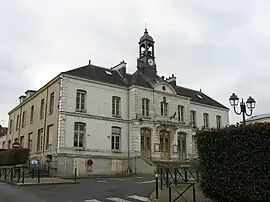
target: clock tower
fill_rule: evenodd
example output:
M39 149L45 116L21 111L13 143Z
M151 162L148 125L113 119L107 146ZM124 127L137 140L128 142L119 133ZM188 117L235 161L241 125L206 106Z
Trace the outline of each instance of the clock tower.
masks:
M154 44L155 43L153 39L148 33L147 29L145 29L144 35L140 38L139 45L139 57L137 61L137 66L138 70L149 76L156 76L156 65L155 61Z

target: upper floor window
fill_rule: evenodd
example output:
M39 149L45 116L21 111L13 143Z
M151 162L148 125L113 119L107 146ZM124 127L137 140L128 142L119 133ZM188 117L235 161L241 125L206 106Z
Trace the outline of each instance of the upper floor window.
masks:
M19 128L20 122L20 117L21 116L17 115L16 122L16 132Z
M196 126L196 111L192 110L190 112L190 120L191 126L197 127Z
M20 147L24 148L24 136L20 136Z
M118 127L113 126L112 128L111 143L111 149L115 151L119 151L120 150L121 134L121 129L122 128Z
M184 122L184 106L180 105L178 105L178 121L180 122Z
M217 115L216 117L216 121L217 127L219 130L221 127L221 116Z
M112 115L115 116L120 116L120 101L121 101L120 97L114 96L112 98Z
M47 127L46 141L45 146L46 150L51 149L52 145L52 129L53 125L50 125L48 126Z
M34 105L31 106L30 115L30 124L33 123L34 113Z
M74 142L73 146L76 147L78 147L83 148L84 144L85 135L86 131L85 123L75 122L74 129Z
M142 114L143 116L147 116L148 118L149 114L149 106L150 100L146 98L143 98L142 101Z
M203 114L204 126L205 128L209 128L209 115L206 113Z
M45 104L44 106L45 102L44 104L44 99L41 100L40 109L40 119L42 119L44 115L44 110Z
M9 134L13 133L12 132L13 123L12 119L10 119L9 126Z
M33 134L32 132L28 134L28 147L31 151L32 149L32 140L33 136L32 138Z
M22 118L22 126L23 128L26 124L26 111L23 111Z
M53 113L54 105L54 93L51 93L50 96L50 101L49 110L49 114L52 114Z
M86 104L85 100L86 102L86 91L82 90L77 90L76 97L76 111L83 112L87 111L86 110L86 107L85 102Z
M161 115L164 116L168 116L168 103L166 101L166 97L163 97L163 101L161 103Z

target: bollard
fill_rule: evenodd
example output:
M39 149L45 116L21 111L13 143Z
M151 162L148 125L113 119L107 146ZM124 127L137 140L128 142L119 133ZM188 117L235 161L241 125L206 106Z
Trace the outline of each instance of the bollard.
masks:
M163 187L163 175L164 177L162 170L160 170L160 175L161 173L160 178L160 188L162 191Z
M75 168L74 179L75 183L77 180L77 168Z
M196 202L196 195L195 188L195 184L193 182L193 202Z
M38 167L38 171L37 176L38 174L37 178L38 176L38 183L40 183L40 169Z
M158 199L158 174L155 174L156 180L156 199Z
M168 188L169 186L169 176L168 167L166 170L166 184Z
M169 202L171 202L171 185L169 185Z
M22 184L24 184L24 168L22 168Z
M34 168L32 168L31 176L33 180L34 178Z

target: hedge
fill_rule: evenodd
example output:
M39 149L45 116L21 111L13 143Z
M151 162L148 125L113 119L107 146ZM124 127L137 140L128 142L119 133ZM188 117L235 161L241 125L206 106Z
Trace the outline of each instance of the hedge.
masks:
M5 151L0 152L0 166L13 165L23 164L27 163L27 162L29 155L29 149L21 148L19 149L9 149Z
M205 196L215 201L224 201L229 202L234 201L266 201L270 199L270 174L269 170L270 166L270 123L257 123L244 126L231 126L220 130L204 131L198 132L196 135L196 139L201 170L201 189Z

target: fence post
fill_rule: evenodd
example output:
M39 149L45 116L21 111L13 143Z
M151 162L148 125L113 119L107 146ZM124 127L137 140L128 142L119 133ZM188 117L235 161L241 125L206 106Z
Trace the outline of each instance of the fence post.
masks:
M177 184L177 168L174 168L174 179L175 177L174 182L176 186Z
M169 175L168 168L166 168L166 184L168 188L169 186Z
M4 169L4 177L5 181L7 177L7 171L5 167Z
M160 188L162 191L163 187L162 188L163 185L163 172L161 168L160 169Z
M76 183L77 179L77 168L73 169L75 170L74 176L74 180Z
M171 202L171 185L169 185L169 202Z
M22 168L18 167L18 175L17 173L18 181L17 181L19 184L20 180L20 173L21 169Z
M11 168L11 182L13 179L13 168Z
M37 175L38 179L38 183L40 183L40 168L38 168L38 172L37 174L38 176Z
M24 176L25 178L24 173L24 167L22 167L22 184L24 184Z
M156 180L156 199L158 199L158 174L155 174Z
M184 172L185 180L183 181L188 182L188 180L187 177L188 179L187 174L187 170L188 169L184 168Z
M193 183L193 202L196 202L196 196L195 187L195 183Z

